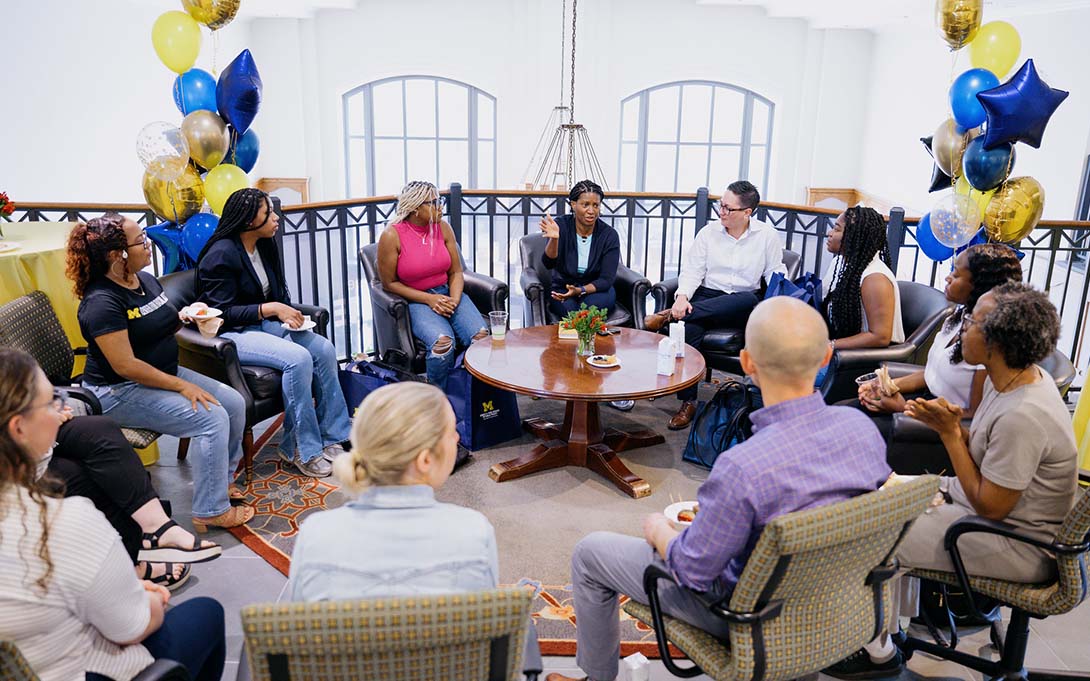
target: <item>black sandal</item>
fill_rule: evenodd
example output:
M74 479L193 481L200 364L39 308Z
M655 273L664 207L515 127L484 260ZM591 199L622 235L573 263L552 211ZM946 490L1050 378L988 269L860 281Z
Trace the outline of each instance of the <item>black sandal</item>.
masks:
M165 573L156 577L152 577L152 569L153 561L145 561L145 566L144 575L140 578L158 585L163 586L171 592L183 585L189 578L191 571L191 566L185 563L178 578L174 576L174 563L168 562L165 563ZM156 564L161 561L155 561Z
M219 545L209 542L204 542L195 535L192 548L168 547L160 547L159 542L162 536L170 529L179 525L172 518L152 533L142 533L142 547L137 556L138 561L165 563L197 563L212 560L220 556L222 551Z

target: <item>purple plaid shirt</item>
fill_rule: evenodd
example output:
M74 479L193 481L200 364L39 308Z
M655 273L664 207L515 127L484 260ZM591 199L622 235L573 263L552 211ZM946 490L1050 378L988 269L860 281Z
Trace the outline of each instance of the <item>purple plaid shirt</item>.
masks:
M765 525L779 515L841 501L878 488L891 473L885 459L886 445L870 418L855 408L826 406L818 393L773 405L752 413L755 435L719 456L709 476L697 492L700 509L694 522L668 544L668 565L682 585L701 592L712 590L724 595L732 591Z

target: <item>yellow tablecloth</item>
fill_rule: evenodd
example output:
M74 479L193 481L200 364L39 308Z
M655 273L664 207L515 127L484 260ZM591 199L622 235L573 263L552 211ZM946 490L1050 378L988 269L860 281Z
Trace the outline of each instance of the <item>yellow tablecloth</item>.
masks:
M1082 389L1073 416L1073 425L1079 453L1080 469L1090 470L1090 433L1088 427L1090 423L1090 385Z

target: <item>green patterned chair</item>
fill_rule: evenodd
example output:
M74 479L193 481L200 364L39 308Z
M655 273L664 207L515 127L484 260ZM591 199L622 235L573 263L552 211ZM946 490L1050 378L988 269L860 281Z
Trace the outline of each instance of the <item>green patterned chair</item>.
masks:
M4 681L38 681L39 678L13 642L7 641L0 641L0 678ZM134 677L131 681L189 681L190 677L185 667L176 661L162 659L156 661Z
M430 681L441 679L464 681L514 681L521 677L523 642L527 634L532 593L524 589L499 589L459 594L363 600L258 604L244 607L241 614L252 681L328 681L368 679L407 681Z
M625 612L655 629L664 666L676 676L691 677L703 673L718 681L776 681L807 676L853 653L877 635L883 627L892 598L888 580L896 573L895 549L912 522L925 511L938 489L938 477L925 476L841 502L777 517L765 527L728 602L708 602L709 610L729 623L730 641L723 641L694 626L662 614L657 591L658 579L673 581L671 574L652 564L643 575L648 605L632 600L624 605ZM696 665L681 669L670 657L667 640L691 659Z
M978 610L973 600L973 594L989 596L1012 609L1005 636L1001 635L993 619L991 630L992 642L1001 653L999 661L969 655L955 649L956 640L949 646L908 636L899 646L907 655L919 650L960 664L990 677L1011 679L1090 678L1090 674L1066 671L1061 673L1026 672L1024 661L1028 641L1030 617L1040 619L1069 612L1087 598L1088 588L1087 554L1090 549L1090 492L1080 490L1080 497L1063 522L1053 542L1044 542L1026 536L1013 525L976 516L967 516L951 525L944 536L944 547L950 552L955 572L915 569L908 574L946 585L959 586L966 595L971 611L979 618L990 619ZM1026 584L967 575L957 545L958 537L975 532L996 534L1045 549L1056 556L1057 580L1044 584Z

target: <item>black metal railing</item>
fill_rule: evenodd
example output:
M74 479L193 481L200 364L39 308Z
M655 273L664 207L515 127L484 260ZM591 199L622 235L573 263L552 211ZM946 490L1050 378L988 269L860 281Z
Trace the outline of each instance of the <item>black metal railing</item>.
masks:
M342 358L375 350L369 294L357 256L360 247L375 242L395 208L396 197L386 196L281 207L280 241L289 285L297 300L329 307L334 320L331 337ZM454 183L442 192L446 215L456 235L469 268L508 282L513 326L521 325L519 238L536 232L543 215L562 215L568 210L565 193L509 190L464 190ZM653 282L676 276L688 245L699 228L717 217L716 198L703 187L692 194L611 193L603 202L601 216L618 230L624 262L632 269L645 273ZM1064 320L1060 348L1081 370L1088 363L1083 351L1090 279L1086 275L1086 263L1090 256L1090 222L1046 221L1020 242L1026 281L1048 292ZM756 211L756 217L773 225L781 234L783 245L801 254L804 269L823 276L831 259L823 246L838 212L832 209L764 202ZM919 218L907 218L897 207L889 213L888 232L898 277L942 287L951 262L935 263L922 254L914 236ZM44 204L19 206L14 217L21 221L81 221L113 209L147 226L158 220L144 204ZM157 275L161 264L158 258L153 266Z

